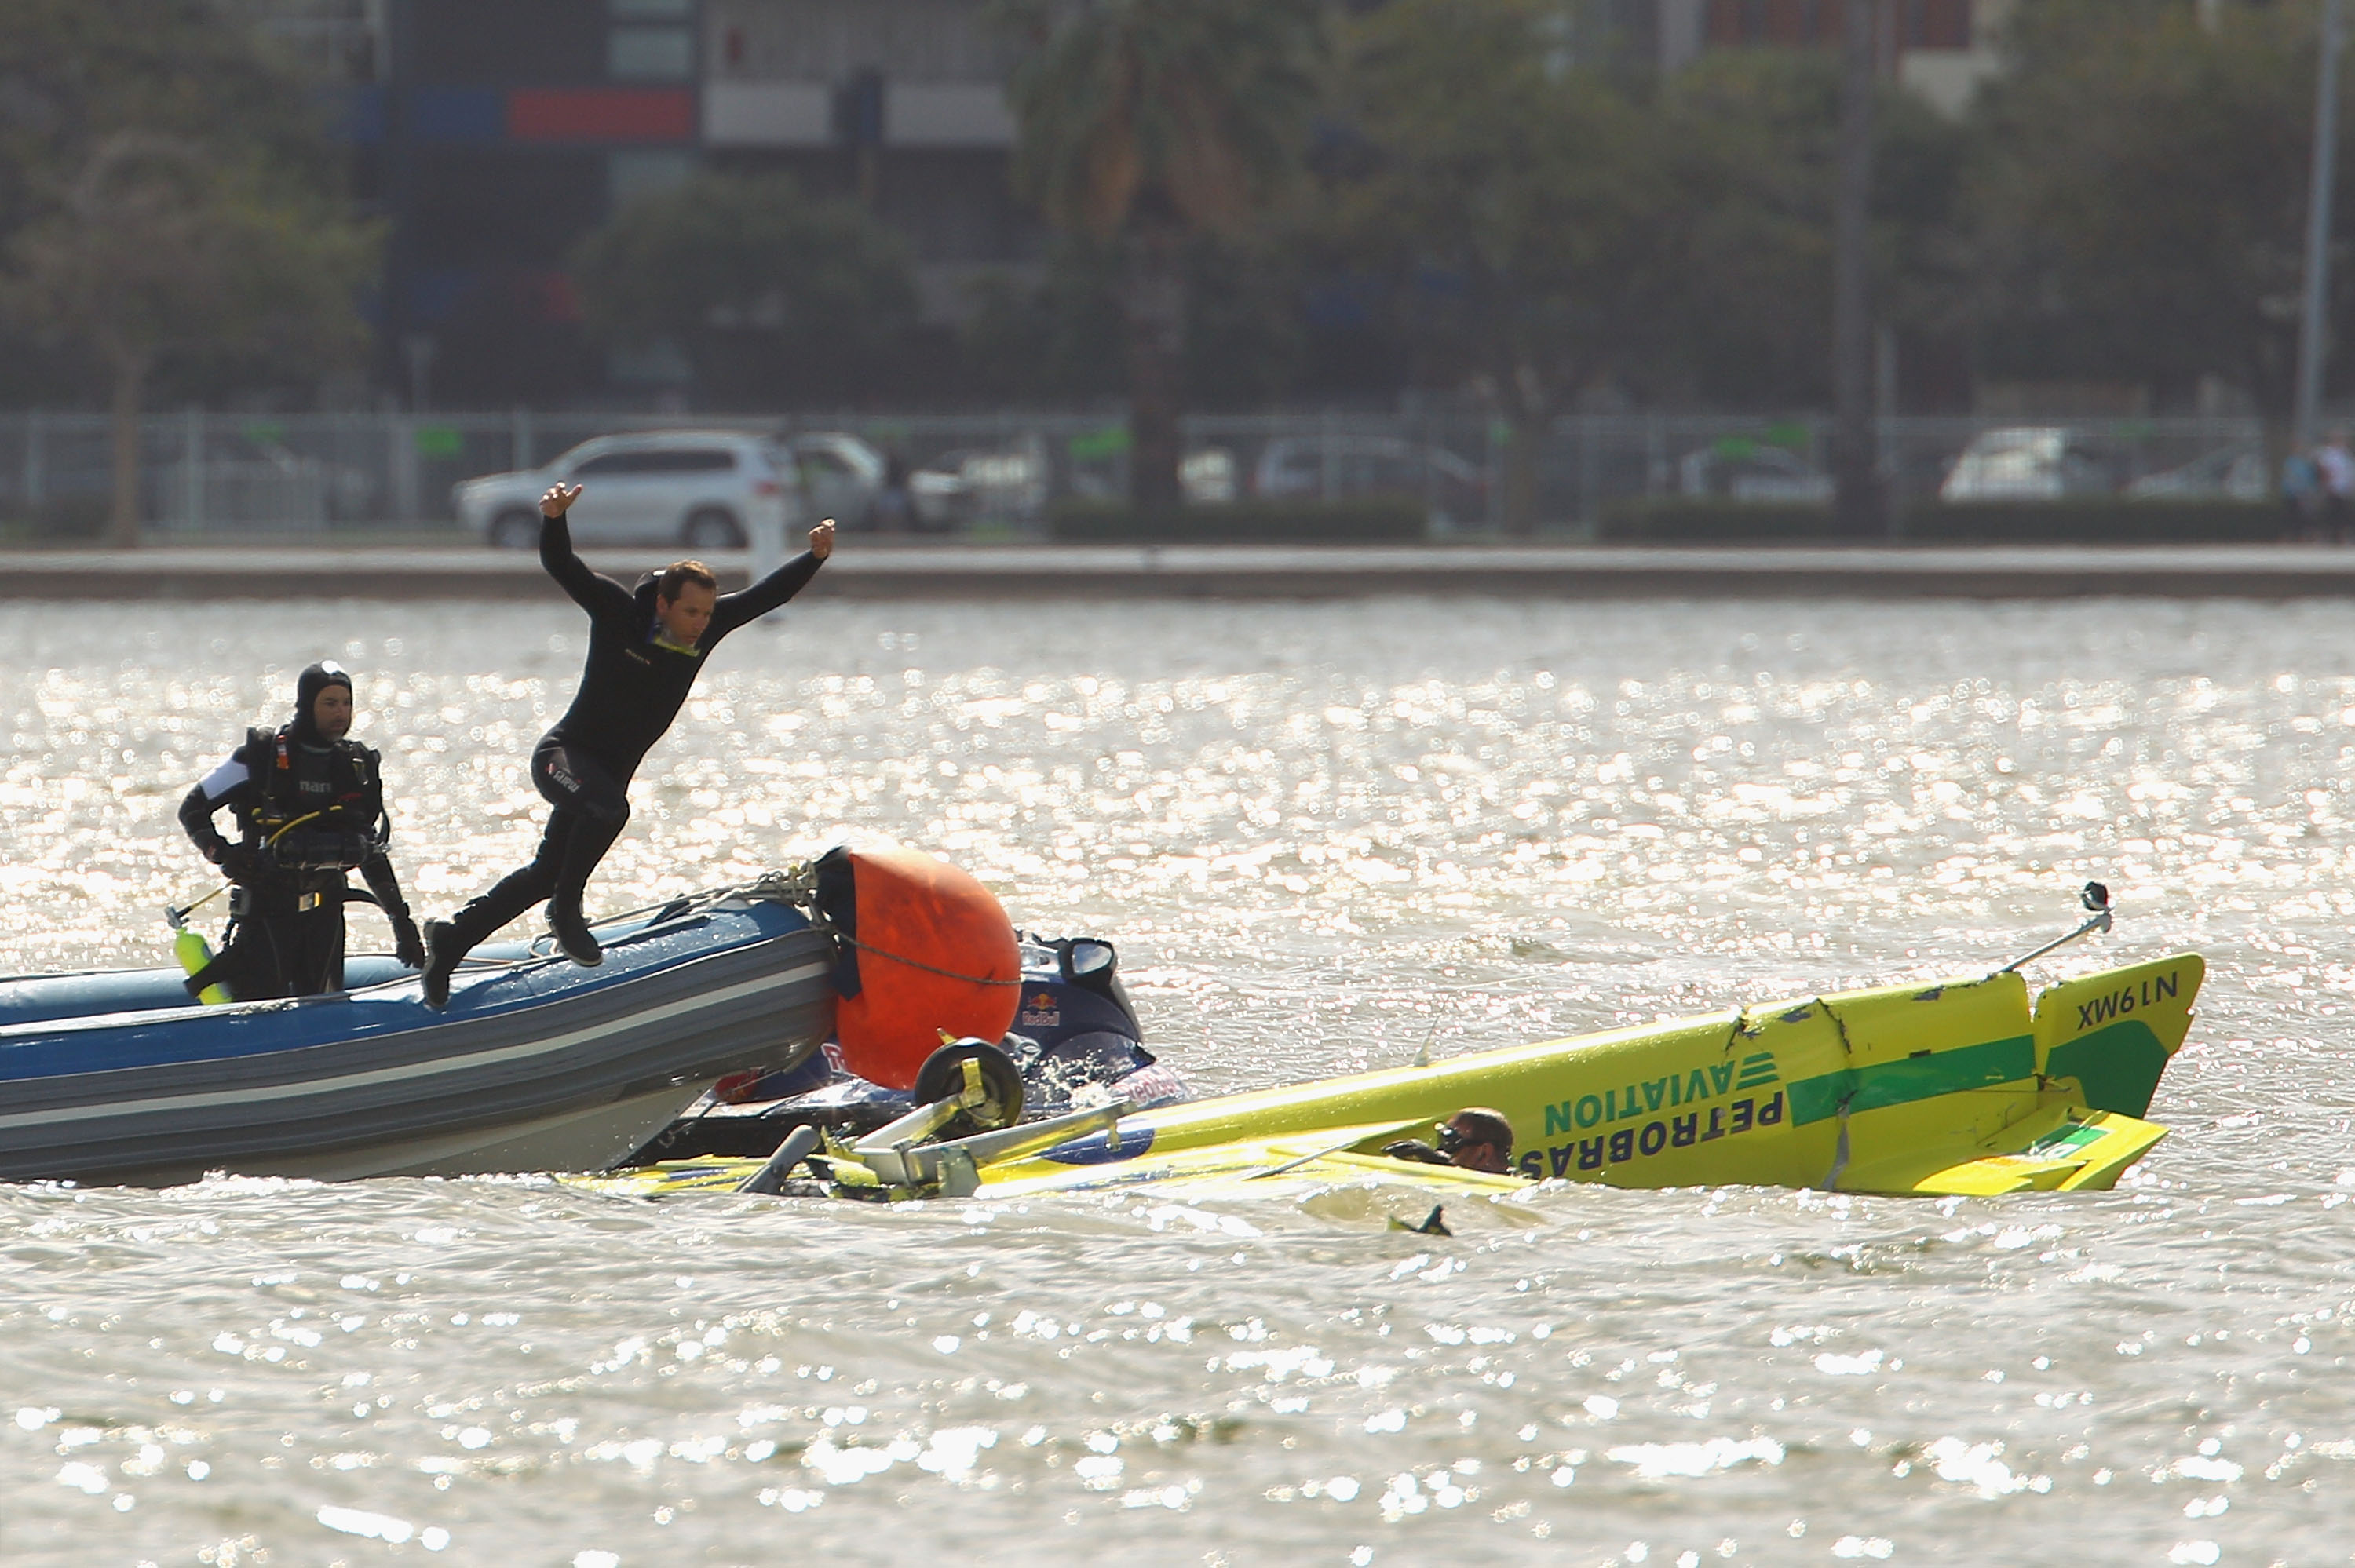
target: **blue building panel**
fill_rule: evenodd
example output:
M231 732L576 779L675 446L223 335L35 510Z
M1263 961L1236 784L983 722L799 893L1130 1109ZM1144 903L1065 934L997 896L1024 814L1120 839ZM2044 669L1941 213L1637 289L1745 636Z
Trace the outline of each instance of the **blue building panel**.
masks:
M506 133L506 95L501 90L485 88L421 87L411 90L409 99L410 133L417 142L432 143L486 144L504 141Z

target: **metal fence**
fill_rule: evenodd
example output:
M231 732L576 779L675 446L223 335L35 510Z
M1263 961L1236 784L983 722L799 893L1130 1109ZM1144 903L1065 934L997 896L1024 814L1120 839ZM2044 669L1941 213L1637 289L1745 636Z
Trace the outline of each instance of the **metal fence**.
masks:
M921 525L1020 532L1036 528L1057 500L1124 494L1128 440L1119 414L854 415L748 419L690 415L552 412L247 416L191 410L146 418L142 428L143 516L164 535L269 534L456 527L451 486L473 475L545 465L589 438L633 429L705 429L763 432L791 449L798 438L845 433L912 480ZM1497 526L1511 436L1504 425L1476 417L1316 414L1188 418L1183 478L1188 499L1420 497L1435 535L1482 532ZM2256 500L2271 493L2261 422L2246 418L2154 418L2073 422L1902 417L1881 421L1883 470L1902 506L1983 484L2024 441L2042 443L2035 483L2083 493ZM1539 514L1547 532L1590 536L1612 507L1643 497L1700 496L1762 503L1817 502L1828 497L1828 418L1620 414L1555 420L1536 461ZM0 526L17 537L86 538L100 531L112 497L111 423L102 414L0 414Z

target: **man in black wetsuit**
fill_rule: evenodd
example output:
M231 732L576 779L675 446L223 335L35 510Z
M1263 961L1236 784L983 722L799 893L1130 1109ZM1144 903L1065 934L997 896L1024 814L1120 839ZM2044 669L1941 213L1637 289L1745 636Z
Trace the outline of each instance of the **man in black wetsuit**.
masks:
M390 826L384 806L378 753L347 737L354 714L351 677L335 663L323 662L301 672L294 718L278 730L252 729L242 746L187 793L178 814L193 842L233 881L231 937L214 961L186 983L192 995L219 982L239 1001L325 993L343 989L346 871L358 869L393 927L400 961L414 969L424 962L423 948L386 853ZM240 842L230 842L214 827L214 815L227 805L240 829Z
M812 577L834 547L831 519L809 531L810 550L741 592L720 596L711 572L698 562L682 561L640 582L634 592L587 567L573 551L565 514L582 490L559 484L542 496L541 564L591 619L591 638L581 681L571 706L538 744L529 767L535 788L555 807L534 859L444 921L427 921L423 994L430 1007L444 1007L455 966L473 947L536 904L547 901L550 929L566 953L584 967L600 963L602 953L581 910L586 880L628 820L625 789L641 759L671 725L710 651L730 632L785 603Z
M1515 1134L1508 1118L1489 1107L1465 1107L1435 1127L1436 1148L1414 1139L1386 1145L1381 1153L1392 1158L1497 1174L1510 1173Z

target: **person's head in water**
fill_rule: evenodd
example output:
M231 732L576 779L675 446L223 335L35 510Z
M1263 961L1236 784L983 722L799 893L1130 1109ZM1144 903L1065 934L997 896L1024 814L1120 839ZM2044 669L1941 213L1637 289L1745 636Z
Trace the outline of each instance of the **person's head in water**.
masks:
M299 677L293 731L296 739L320 746L344 738L350 730L354 715L352 677L333 661L324 661L304 669Z
M1515 1134L1508 1118L1497 1111L1484 1107L1468 1107L1459 1111L1436 1128L1436 1149L1457 1168L1496 1173L1509 1171Z
M663 641L680 647L695 647L709 623L716 603L718 584L715 575L700 561L690 559L676 562L662 572L656 583L655 613Z

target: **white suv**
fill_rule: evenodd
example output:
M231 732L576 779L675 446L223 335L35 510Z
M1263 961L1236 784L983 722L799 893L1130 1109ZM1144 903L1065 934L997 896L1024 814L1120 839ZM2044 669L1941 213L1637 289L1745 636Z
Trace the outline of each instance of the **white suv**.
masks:
M535 548L539 532L538 497L555 482L581 485L583 493L570 514L576 545L677 544L701 550L742 548L765 535L781 544L799 508L799 481L793 463L779 461L766 439L735 432L658 431L602 437L580 444L540 469L475 477L454 485L452 498L460 521L499 548Z

